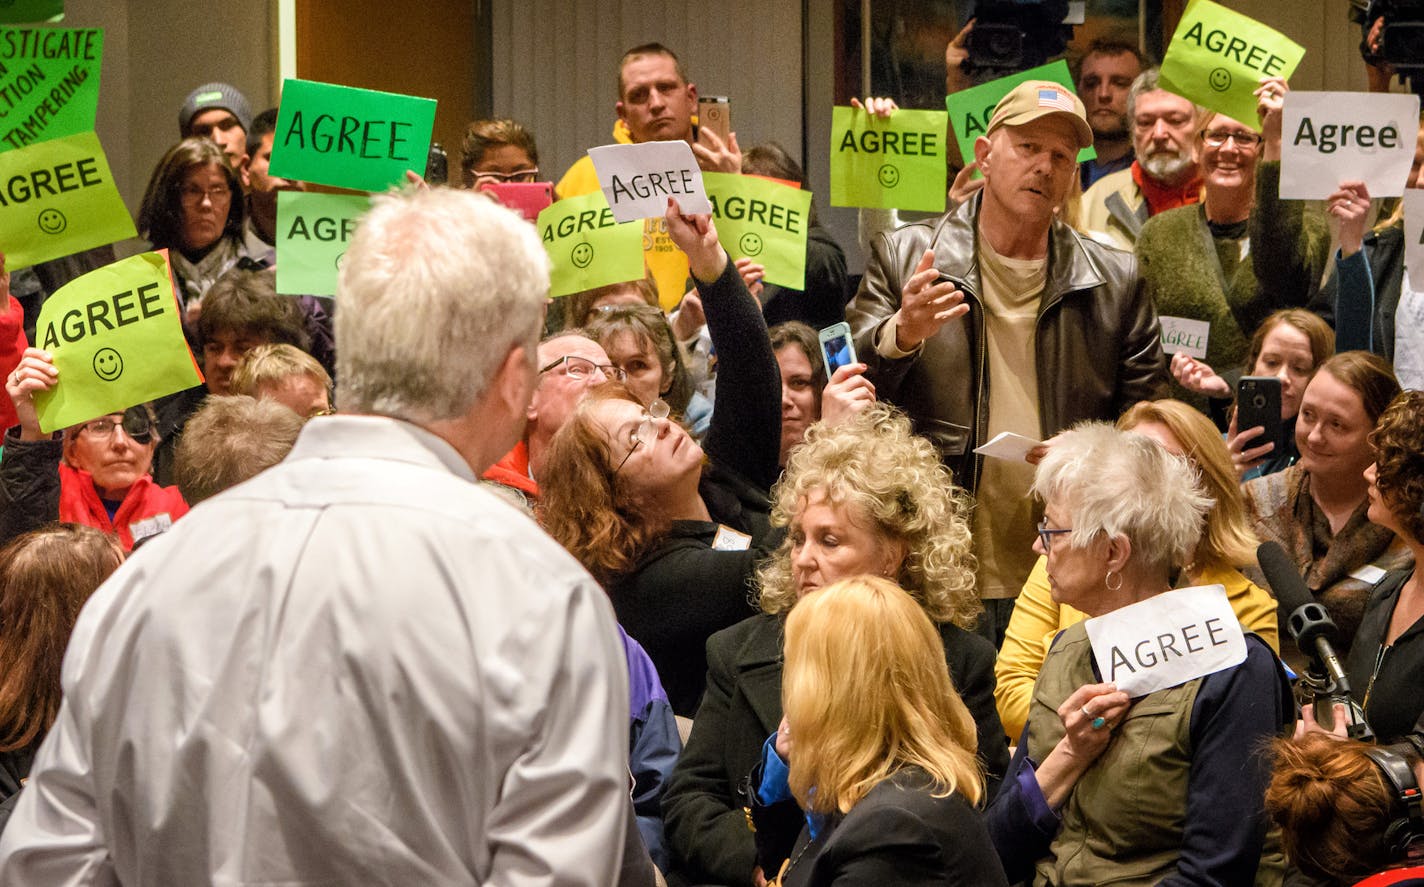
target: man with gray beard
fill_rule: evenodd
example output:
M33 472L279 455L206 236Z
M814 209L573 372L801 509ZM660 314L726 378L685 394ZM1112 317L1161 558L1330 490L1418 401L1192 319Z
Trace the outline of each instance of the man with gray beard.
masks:
M1127 114L1132 126L1136 159L1129 168L1103 177L1085 192L1082 202L1081 226L1098 241L1131 251L1144 222L1161 211L1198 202L1201 182L1192 155L1192 142L1200 109L1187 99L1167 91L1159 83L1159 70L1153 67L1140 74L1132 84L1127 99Z

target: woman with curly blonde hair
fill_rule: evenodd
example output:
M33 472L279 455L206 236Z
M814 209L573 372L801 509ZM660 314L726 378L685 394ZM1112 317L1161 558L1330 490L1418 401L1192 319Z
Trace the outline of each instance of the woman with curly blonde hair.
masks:
M974 720L979 756L993 785L1006 770L1007 749L993 701L993 646L968 630L978 613L965 494L955 486L931 444L913 434L908 419L890 406L877 404L836 426L814 425L794 452L774 493L773 523L787 528L787 538L760 570L762 613L712 636L707 643L708 685L687 744L662 802L667 833L690 883L752 884L756 852L736 789L759 760L763 742L780 724L783 632L788 612L810 593L840 579L865 574L890 579L906 590L937 626L952 680Z

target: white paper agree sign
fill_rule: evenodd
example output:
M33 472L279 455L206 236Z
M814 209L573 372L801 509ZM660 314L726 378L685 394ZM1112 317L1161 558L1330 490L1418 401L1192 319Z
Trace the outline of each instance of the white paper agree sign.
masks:
M1168 591L1084 623L1102 679L1116 683L1119 689L1135 698L1242 663L1247 655L1244 634L1221 585L1212 585Z
M1161 315L1159 319L1162 333L1162 348L1168 354L1184 352L1195 358L1206 359L1210 322L1180 317Z
M637 144L617 144L592 148L587 151L593 162L600 185L616 221L620 223L647 218L661 218L665 214L669 197L675 198L684 214L711 214L712 208L706 194L700 170L690 146L684 141L657 141Z
M1284 97L1280 196L1284 199L1324 199L1334 192L1342 180L1363 180L1372 198L1402 195L1413 159L1418 122L1419 97L1411 94L1291 91Z

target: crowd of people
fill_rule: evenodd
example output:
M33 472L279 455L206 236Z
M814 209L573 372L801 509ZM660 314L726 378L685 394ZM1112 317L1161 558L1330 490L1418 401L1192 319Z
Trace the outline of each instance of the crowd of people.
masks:
M850 276L845 252L810 210L803 289L767 284L763 265L727 255L713 217L685 213L675 200L645 226L643 276L551 300L548 259L533 226L484 188L543 179L534 134L512 119L472 121L452 186L421 180L375 199L344 255L335 299L276 292L277 193L307 186L269 174L278 109L256 114L229 84L199 86L179 110L179 139L156 165L136 221L153 248L168 250L185 333L204 374L200 385L46 434L34 400L64 384L52 353L31 345L40 305L63 283L114 258L112 247L0 275L5 434L0 469L0 878L8 883L851 884L1347 884L1424 858L1424 579L1424 347L1405 264L1403 201L1374 201L1360 181L1343 181L1324 207L1280 197L1284 78L1260 80L1255 121L1234 120L1175 95L1136 44L1097 39L1074 58L1079 89L1030 80L998 101L940 216L891 227L868 213L865 274ZM1091 626L1177 589L1219 589L1245 636L1238 661L1134 696L1104 677ZM775 142L746 147L696 123L697 89L673 50L650 42L618 61L617 139L689 141L702 168L810 186L798 160ZM1277 542L1326 615L1348 685L1310 695L1331 677L1257 559L1260 543ZM1208 324L1204 353L1164 352L1163 316ZM845 321L858 358L828 373L817 330ZM1268 422L1245 426L1240 379L1275 386ZM557 181L561 199L598 187L586 157ZM1029 439L1027 453L1005 458L980 448L1006 432ZM867 96L855 113L893 117L894 100ZM1424 119L1409 187L1424 187Z

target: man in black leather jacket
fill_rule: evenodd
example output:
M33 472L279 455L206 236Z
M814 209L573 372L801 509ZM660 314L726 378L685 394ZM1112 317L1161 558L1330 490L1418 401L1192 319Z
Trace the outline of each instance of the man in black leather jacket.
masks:
M1061 85L1032 80L1016 88L1000 102L974 152L986 182L981 194L936 220L911 224L877 238L861 287L848 312L858 353L881 397L904 408L916 425L938 448L959 483L976 496L974 530L986 616L980 630L998 644L1033 558L1034 525L1041 510L1028 499L1032 465L976 456L972 450L1006 430L1042 441L1082 420L1112 420L1136 401L1165 396L1167 378L1157 313L1143 289L1134 255L1089 241L1056 218L1069 189L1079 149L1093 143L1081 102Z

